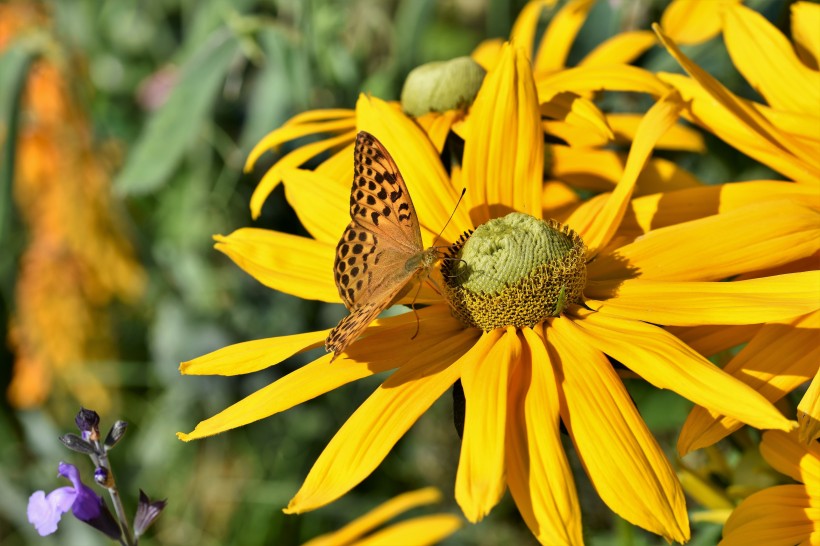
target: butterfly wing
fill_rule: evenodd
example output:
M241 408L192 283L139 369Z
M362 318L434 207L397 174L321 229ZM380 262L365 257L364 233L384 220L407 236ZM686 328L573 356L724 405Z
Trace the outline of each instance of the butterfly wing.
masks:
M353 309L363 302L383 299L386 292L392 292L394 283L405 284L413 275L414 271L405 271L406 260L424 251L416 212L402 176L395 162L381 143L372 135L363 131L358 134L354 154L354 178L351 191L350 204L351 222L346 229L338 245L334 265L334 277L342 300L349 309ZM384 305L389 305L390 299Z

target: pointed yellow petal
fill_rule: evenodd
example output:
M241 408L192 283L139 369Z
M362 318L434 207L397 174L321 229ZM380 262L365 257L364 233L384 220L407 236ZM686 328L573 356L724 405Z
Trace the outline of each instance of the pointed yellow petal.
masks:
M521 365L514 367L510 380L510 397L506 439L507 479L511 493L529 529L540 543L555 545L582 544L581 513L570 467L562 446L559 430L559 397L553 366L549 359L543 340L529 328L523 328L524 350Z
M586 20L589 11L594 5L594 0L569 0L551 20L541 40L533 65L533 71L537 73L557 71L565 67L566 60L578 32Z
M817 492L817 487L820 483L820 447L816 442L806 445L801 443L796 432L787 433L779 431L768 431L764 433L760 448L761 454L766 461L779 472L786 475L799 482L812 486L813 490Z
M718 353L746 343L759 331L762 325L725 326L715 326L711 325L690 327L668 327L667 330L693 349L704 356L710 357Z
M602 67L621 64L625 65L632 62L658 42L653 32L644 30L621 32L598 45L578 63L578 67Z
M604 301L588 301L587 305L596 310L604 311L609 315L663 325L692 326L711 324L754 324L784 320L820 309L820 271L809 271L748 280L732 282L674 282L633 279L589 283L584 292L587 297Z
M739 4L724 12L724 37L728 51L736 68L740 71L753 88L760 93L773 108L808 113L816 115L820 114L820 72L807 68L795 54L791 44L781 32L760 14Z
M483 334L479 342L462 363L462 383L466 400L466 411L462 445L456 479L455 498L468 520L475 523L483 519L500 500L505 490L505 427L507 408L508 374L510 367L518 363L521 355L521 344L513 327L506 330L499 329Z
M614 138L614 134L607 124L605 116L592 101L571 93L561 93L554 96L548 101L541 104L541 114L549 119L563 120L568 124L590 131L594 131L605 144Z
M395 517L417 507L440 502L441 494L434 486L399 495L389 500L335 532L317 537L307 542L302 546L325 546L346 545Z
M820 63L820 35L817 31L820 26L820 5L812 2L803 1L792 4L791 9L791 15L792 35L795 42L795 48L801 59L808 68L817 70Z
M715 366L664 330L651 324L608 316L601 312L590 312L573 305L572 312L576 318L570 322L589 344L619 361L656 387L670 389L691 401L719 413L732 416L757 428L790 430L791 424L760 394Z
M656 142L676 121L682 105L678 93L673 90L660 99L647 113L641 123L631 147L623 175L595 222L580 233L591 253L606 245L615 233L627 208L637 179L652 151Z
M463 525L462 520L456 516L448 514L436 514L408 519L381 530L356 542L354 546L395 546L399 544L410 546L432 546L451 535Z
M441 153L445 145L446 139L450 132L452 125L463 118L465 114L462 110L450 110L442 113L436 112L432 112L416 118L416 122L422 127L438 152Z
M706 151L702 132L677 122L656 142L655 149L662 149L702 153ZM634 140L643 115L635 114L612 113L606 115L606 120L615 135L615 143L620 144L628 144Z
M501 38L488 39L483 41L475 48L471 54L471 58L474 60L487 71L491 70L497 65L504 42Z
M321 346L329 333L329 329L320 331L249 341L227 346L192 360L180 364L180 373L184 375L221 375L230 376L251 373L279 363L292 355Z
M282 179L285 185L286 198L295 211L305 229L316 239L329 244L337 244L340 237L350 220L349 206L350 192L350 181L342 183L319 172L300 169L284 169L282 173Z
M666 33L677 42L683 44L696 44L710 39L718 35L721 29L721 14L727 6L741 0L674 0L665 10L661 19L661 25Z
M312 134L327 133L350 132L355 128L355 112L351 110L316 110L305 114L311 113L322 116L323 121L304 123L294 117L282 126L268 134L256 144L249 154L244 167L245 172L249 172L262 154L266 151L277 148L283 143Z
M814 377L808 389L802 398L797 409L797 416L799 425L800 441L806 444L808 444L820 437L820 367ZM816 332L820 335L820 331Z
M686 542L690 535L684 495L674 471L635 407L621 381L604 355L592 346L568 317L554 318L547 330L547 340L554 351L551 355L553 363L558 369L566 406L563 418L586 470L598 493L611 509L627 520L671 541Z
M725 372L747 384L771 402L775 402L814 376L820 356L820 347L816 342L820 329L820 314L814 313L783 324L764 324L743 350L734 357L724 368ZM694 407L685 421L678 439L678 451L682 454L713 444L743 426L738 420L708 411L701 407Z
M467 184L464 210L470 210L473 222L478 226L493 217L499 217L515 210L537 216L540 212L544 154L540 112L528 59L521 48L508 44L503 47L501 58L496 68L488 73L471 109L467 130L468 134L463 155L463 178Z
M517 17L510 34L510 41L519 46L523 47L528 56L532 56L534 52L536 31L542 12L545 8L549 8L555 5L555 0L532 0L526 4ZM493 63L490 68L484 67L488 70L496 65Z
M816 544L815 530L820 512L816 507L816 500L809 496L804 486L796 485L786 485L767 488L748 497L738 506L726 522L723 532L724 538L718 546L784 546Z
M570 91L582 95L597 91L626 91L646 93L659 97L669 91L670 87L651 72L640 68L628 65L609 65L605 66L577 67L563 70L550 74L540 74L536 81L538 98L542 102L548 101L558 93Z
M780 265L813 255L820 250L820 212L785 201L757 204L705 218L654 230L632 243L621 247L612 255L603 255L587 266L589 279L600 280L630 276L624 264L640 270L641 278L656 280L718 280L742 273Z
M227 236L217 235L213 237L217 242L214 247L228 256L242 269L268 287L303 298L329 302L339 302L340 298L333 277L333 261L335 254L335 244L258 228L241 228Z
M341 497L369 475L416 420L460 377L462 361L469 361L477 346L471 348L477 335L471 330L465 330L460 333L448 336L438 343L417 349L407 362L380 386L349 418L320 455L300 489L285 509L285 513L299 513L323 506ZM395 353L395 337L393 347Z
M328 139L304 145L292 151L278 160L265 174L255 189L250 200L250 210L254 219L258 218L265 200L281 181L282 170L298 167L302 165L312 158L324 152L345 146L355 138L355 132L351 131Z
M358 129L369 132L378 138L393 157L404 179L414 204L422 229L422 235L426 246L433 245L432 240L446 224L459 197L460 189L453 188L441 162L437 151L424 131L411 119L389 104L377 98L361 95L357 103ZM472 228L467 207L456 207L453 218L442 237L447 241L455 241L463 230Z

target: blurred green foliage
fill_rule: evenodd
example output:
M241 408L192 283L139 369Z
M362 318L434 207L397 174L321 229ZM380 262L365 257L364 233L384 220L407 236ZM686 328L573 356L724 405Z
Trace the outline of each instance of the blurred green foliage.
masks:
M179 377L178 363L235 342L326 328L342 315L341 308L305 301L264 288L211 248L211 235L250 225L303 233L280 189L269 199L258 222L251 222L247 202L263 167L246 176L240 171L248 151L262 136L298 112L323 107L351 107L362 90L389 99L397 99L405 73L421 63L467 54L483 38L506 36L524 1L336 0L173 0L137 1L57 0L44 3L53 23L46 31L65 56L80 60L71 82L91 116L97 139L116 143L122 161L112 189L125 205L131 234L150 279L147 295L136 309L121 306L116 312L121 360L86 363L118 398L117 414L102 415L104 428L120 418L130 422L129 433L111 456L128 511L134 511L138 487L154 498L169 498L168 508L142 544L190 545L291 545L338 528L393 495L431 483L451 497L460 444L453 430L450 399L443 398L427 413L373 475L344 499L313 513L286 517L281 511L329 439L379 380L358 382L273 418L215 437L185 445L173 436L184 431L311 359L303 354L269 370L238 378ZM88 476L91 465L59 444L57 436L73 430L74 409L47 405L39 410L15 411L3 402L0 420L0 541L5 546L28 544L103 544L96 534L71 517L65 517L57 534L41 539L25 519L26 500L33 490L61 487L55 473L58 460L73 462ZM575 459L576 473L590 545L659 544L664 542L616 519L597 497ZM10 192L14 139L5 140L0 171L0 241L5 254L0 261L4 320L13 311L14 257L26 240L14 223ZM665 1L599 2L582 31L573 53L576 57L633 20L655 21ZM481 525L464 528L445 544L535 544L508 496ZM629 384L640 409L672 458L676 430L689 407L674 395ZM13 133L20 79L36 50L22 44L0 58L0 121ZM708 182L760 175L759 168L736 160L737 154L718 142L709 142L720 154L676 158ZM722 49L713 43L694 51L697 60L735 87L740 84ZM644 61L652 69L676 70L669 56L654 50ZM719 526L698 526L692 544L714 544ZM14 356L3 348L3 376L8 383Z

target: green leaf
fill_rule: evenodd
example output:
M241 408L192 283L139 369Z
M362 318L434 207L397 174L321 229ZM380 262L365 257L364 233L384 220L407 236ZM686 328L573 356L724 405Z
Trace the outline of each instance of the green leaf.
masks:
M128 157L125 166L115 180L115 187L120 194L144 194L156 191L166 183L188 149L196 142L202 128L211 115L225 76L239 50L239 43L233 34L223 28L213 33L209 39L182 68L179 79L166 103L151 116Z

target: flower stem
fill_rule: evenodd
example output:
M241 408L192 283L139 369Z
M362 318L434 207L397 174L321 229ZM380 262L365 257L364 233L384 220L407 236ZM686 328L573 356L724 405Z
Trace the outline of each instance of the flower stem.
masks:
M126 546L138 546L138 540L134 536L131 531L117 486L113 471L110 465L105 448L97 441L97 446L99 455L94 462L98 466L106 469L110 477L111 482L111 486L106 488L111 498L117 518L121 527L122 535L121 542Z

